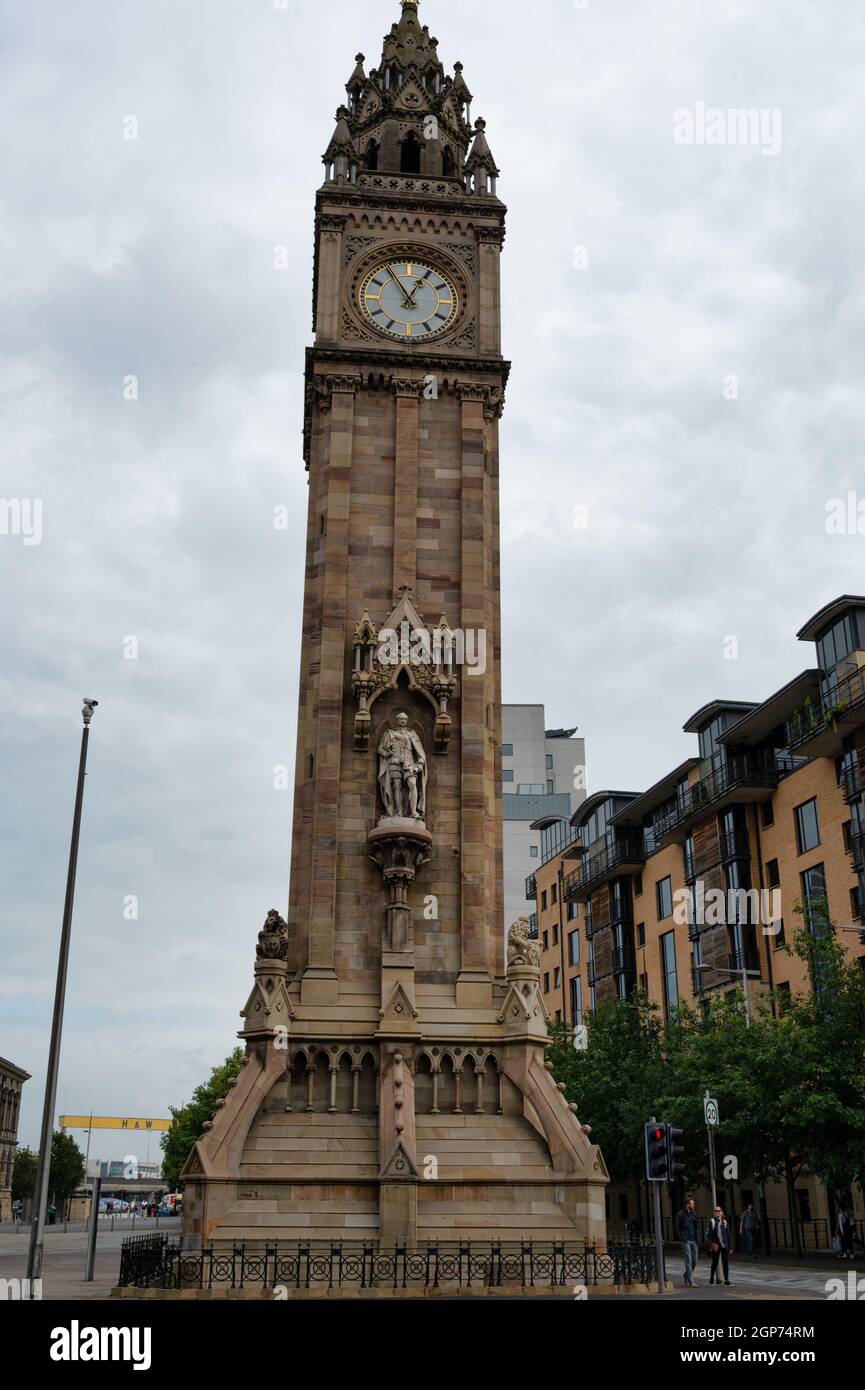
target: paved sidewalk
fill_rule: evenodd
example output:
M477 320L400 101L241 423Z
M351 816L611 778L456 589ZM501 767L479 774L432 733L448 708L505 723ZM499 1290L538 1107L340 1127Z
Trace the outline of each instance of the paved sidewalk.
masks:
M99 1229L93 1282L85 1283L83 1276L87 1232L80 1230L64 1232L62 1227L49 1228L45 1233L42 1290L43 1300L99 1300L108 1298L119 1273L121 1243L133 1232L118 1221L114 1231ZM8 1229L0 1233L0 1279L23 1279L26 1271L28 1244L28 1230L13 1235ZM160 1231L172 1237L179 1235L180 1218L160 1220ZM136 1222L136 1234L145 1233L144 1224ZM156 1223L149 1222L151 1230Z

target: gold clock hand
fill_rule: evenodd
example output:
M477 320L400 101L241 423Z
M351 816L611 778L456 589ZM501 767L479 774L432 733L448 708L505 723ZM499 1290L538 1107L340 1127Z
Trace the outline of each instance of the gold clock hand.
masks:
M390 265L388 264L387 268L389 273L403 295L403 307L411 308L415 307L411 302L409 298L409 293L405 286L397 276Z

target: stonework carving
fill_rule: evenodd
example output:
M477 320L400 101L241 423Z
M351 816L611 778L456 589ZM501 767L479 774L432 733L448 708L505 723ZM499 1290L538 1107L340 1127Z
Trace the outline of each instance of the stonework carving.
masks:
M347 237L345 249L344 264L348 265L348 262L367 248L375 243L375 237L356 235Z
M396 728L387 728L378 747L378 781L385 818L409 818L423 823L426 808L427 762L423 745L418 734L408 728L408 716L401 712L396 717Z
M451 734L452 723L449 706L457 691L457 680L453 673L455 662L455 637L444 616L431 634L424 627L422 617L412 602L409 589L403 589L400 601L380 631L373 624L368 612L364 611L354 633L354 667L351 678L352 691L356 705L354 740L356 752L368 751L371 725L370 706L383 690L397 687L401 675L405 672L410 692L421 691L436 710L434 752L446 755Z
M275 909L271 909L268 913L263 926L259 934L256 949L256 955L258 959L287 960L289 940L289 931L286 922Z
M529 923L527 917L521 917L511 925L508 935L508 966L527 966L538 969L540 962L540 949L537 941L532 939L529 934Z

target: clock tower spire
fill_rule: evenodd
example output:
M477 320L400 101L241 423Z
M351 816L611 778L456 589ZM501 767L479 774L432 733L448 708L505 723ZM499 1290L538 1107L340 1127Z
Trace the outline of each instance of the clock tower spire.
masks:
M404 0L374 69L358 52L325 154L323 181L316 194L312 343L306 351L304 441L309 493L289 907L286 920L271 911L260 936L254 988L244 1012L248 1065L191 1161L187 1222L223 1240L281 1237L379 1239L383 1245L476 1235L593 1238L603 1234L603 1161L545 1069L546 1021L535 945L524 921L511 926L506 959L503 911L499 557L499 433L509 369L500 349L500 269L506 215L483 119L471 124L472 96L459 62L448 74L414 0ZM421 1174L429 1154L436 1155L438 1177Z

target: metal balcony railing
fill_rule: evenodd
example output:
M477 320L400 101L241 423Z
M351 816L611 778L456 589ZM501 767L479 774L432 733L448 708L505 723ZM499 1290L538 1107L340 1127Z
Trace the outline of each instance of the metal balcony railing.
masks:
M859 870L865 868L865 832L853 832L850 836L850 840L847 853L851 855L854 869Z
M848 804L857 800L862 796L863 786L858 760L844 767L841 774L841 783L844 799Z
M526 877L525 886L525 894L527 901L531 901L535 900L537 896L536 883L536 877L534 873Z
M720 849L721 863L726 864L736 860L749 859L751 851L749 838L746 832L738 828L728 832L720 832Z
M641 831L618 831L614 841L581 863L564 881L565 898L572 898L587 891L595 884L599 884L631 865L642 866L647 855Z
M659 841L701 813L709 810L731 792L745 788L775 789L781 775L773 762L751 754L738 754L730 757L726 764L691 786L678 797L676 807L654 827Z
M839 681L832 691L814 700L808 700L785 724L785 738L787 750L792 750L826 733L836 734L840 723L851 724L858 722L854 717L865 704L865 670L858 669Z

